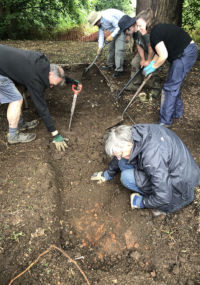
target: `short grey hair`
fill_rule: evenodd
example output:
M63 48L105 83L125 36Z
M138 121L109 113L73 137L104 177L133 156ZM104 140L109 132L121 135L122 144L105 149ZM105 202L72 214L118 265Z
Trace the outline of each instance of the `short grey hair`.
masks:
M113 128L106 133L104 137L105 143L105 152L106 152L108 156L112 156L116 153L122 152L123 151L127 148L128 144L129 143L133 143L132 126L125 125L121 125L117 127L115 127Z
M58 65L54 64L50 64L50 72L51 72L57 77L62 78L62 80L59 85L60 85L62 86L65 82L65 74L63 68Z

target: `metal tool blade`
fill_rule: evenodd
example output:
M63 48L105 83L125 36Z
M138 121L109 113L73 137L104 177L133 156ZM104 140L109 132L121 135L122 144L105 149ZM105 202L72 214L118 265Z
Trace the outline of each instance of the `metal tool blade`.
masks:
M76 104L77 96L77 94L74 94L73 96L73 100L71 109L71 113L69 125L68 129L70 132L72 120L75 108Z

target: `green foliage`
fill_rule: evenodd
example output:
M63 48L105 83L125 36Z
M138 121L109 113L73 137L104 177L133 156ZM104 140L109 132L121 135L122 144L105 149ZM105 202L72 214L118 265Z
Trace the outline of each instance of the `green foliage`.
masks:
M189 27L187 26L184 27L186 31L190 34L191 38L196 42L194 43L199 43L199 47L200 45L200 22L194 26L196 27L192 29L191 29L190 25Z
M26 39L46 37L46 35L51 36L51 32L62 23L66 22L69 28L76 26L82 22L86 17L86 11L89 7L88 0L1 0L0 15L1 19L0 26L0 38L4 39L8 38L15 39Z
M110 8L116 8L130 15L133 11L131 6L132 0L54 0L1 0L0 11L0 39L50 39L57 33L64 33L68 30L73 29L77 29L80 27L84 27L84 31L90 32L90 28L87 24L87 17L89 12L93 10L104 10ZM200 0L184 0L183 9L183 27L191 32L194 40L199 39L199 30Z
M54 27L58 23L58 19L57 14L64 12L63 7L61 2L57 0L2 0L2 4L0 12L1 17L0 28L0 34L1 38L29 38L34 37L36 33L41 33L45 30Z
M0 39L21 39L50 38L55 32L74 28L87 22L87 18L89 11L96 9L99 10L110 8L116 8L125 11L130 10L130 0L113 0L109 1L105 0L1 0L0 13L1 20L0 23Z
M111 1L103 0L93 0L93 4L96 11L104 10L109 8L113 8L126 12L130 12L131 6L131 2L133 1L127 0L109 0Z
M198 21L200 21L200 16L199 18L200 12L200 1L198 0L184 0L183 6L182 23L184 27L187 26L191 31L195 27Z

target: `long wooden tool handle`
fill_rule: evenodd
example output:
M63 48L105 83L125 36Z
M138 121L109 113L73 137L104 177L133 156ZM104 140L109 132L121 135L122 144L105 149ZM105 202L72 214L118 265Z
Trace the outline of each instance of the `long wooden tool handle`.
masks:
M141 84L136 92L128 104L124 110L122 114L122 119L124 115L127 110L132 103L135 98L139 93L150 78L151 78L152 74L153 73L149 74L143 81L142 84Z

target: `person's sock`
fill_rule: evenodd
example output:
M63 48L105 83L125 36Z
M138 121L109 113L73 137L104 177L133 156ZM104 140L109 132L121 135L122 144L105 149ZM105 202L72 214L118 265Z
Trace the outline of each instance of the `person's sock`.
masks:
M10 137L12 137L16 135L18 130L18 128L13 128L9 127L9 133Z

